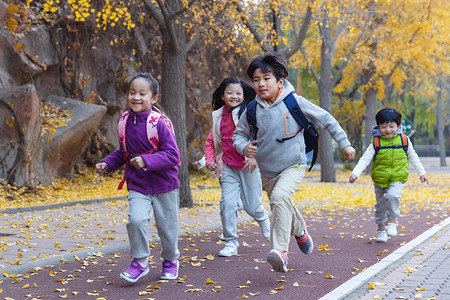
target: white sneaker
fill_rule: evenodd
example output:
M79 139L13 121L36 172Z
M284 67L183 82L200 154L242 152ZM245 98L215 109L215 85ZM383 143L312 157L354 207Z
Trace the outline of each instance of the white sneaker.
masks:
M238 245L234 242L227 242L222 250L219 251L219 256L224 257L228 257L239 254L238 253Z
M376 242L385 243L387 242L388 236L386 231L377 231L377 237Z
M258 222L263 236L268 240L270 239L270 222L269 218L266 218L264 221Z
M397 228L398 224L396 223L387 223L387 231L386 231L388 236L394 237L397 236L398 232L397 234Z

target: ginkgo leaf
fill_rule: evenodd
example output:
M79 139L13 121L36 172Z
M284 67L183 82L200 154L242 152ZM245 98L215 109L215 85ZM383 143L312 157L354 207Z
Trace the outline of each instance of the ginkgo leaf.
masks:
M284 288L284 286L280 286L282 287L275 288L275 290L283 290Z
M300 286L298 282L294 282L293 286L295 287L299 287Z
M369 284L368 288L372 289L376 289L374 288L380 285L384 285L385 284L377 281L374 282L370 284Z
M214 260L215 259L213 255L211 253L206 256L203 258L210 260Z
M204 291L200 288L196 288L198 289L189 289L184 292L199 292Z
M211 284L216 283L208 277L206 281L206 284Z
M148 295L153 293L146 291L141 291L138 293L140 296L144 295Z
M333 279L334 277L334 276L330 274L326 274L326 278L329 279Z

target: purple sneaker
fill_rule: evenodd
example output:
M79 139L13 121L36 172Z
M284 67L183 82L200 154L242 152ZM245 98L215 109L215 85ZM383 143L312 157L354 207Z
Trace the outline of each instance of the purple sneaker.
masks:
M160 279L165 280L174 280L178 278L179 261L177 260L172 261L166 260L164 260L162 264L163 266L162 271L162 275L160 278Z
M140 263L136 260L133 260L130 266L130 267L123 271L120 275L120 277L130 282L134 283L140 279L142 277L148 274L149 273L149 269L148 262L146 267L142 267Z

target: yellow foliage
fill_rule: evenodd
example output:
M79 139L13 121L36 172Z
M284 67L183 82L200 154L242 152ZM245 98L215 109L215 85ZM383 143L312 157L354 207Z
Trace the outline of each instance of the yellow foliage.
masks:
M71 114L68 110L64 110L60 107L54 104L50 103L41 103L41 112L40 110L42 128L41 131L41 136L44 137L48 132L50 137L55 134L57 128L68 126L66 125L71 119Z

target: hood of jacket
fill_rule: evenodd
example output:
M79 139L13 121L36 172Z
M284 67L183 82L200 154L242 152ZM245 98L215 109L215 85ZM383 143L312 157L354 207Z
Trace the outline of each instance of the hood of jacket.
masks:
M373 126L372 129L372 135L373 137L378 136L382 136L382 135L378 127L379 126ZM402 124L397 131L396 134L400 134L404 132L405 128Z

